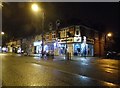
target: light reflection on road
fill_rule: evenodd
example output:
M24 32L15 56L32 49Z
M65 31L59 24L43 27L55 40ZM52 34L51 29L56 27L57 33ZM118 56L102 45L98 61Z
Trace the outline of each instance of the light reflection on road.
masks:
M118 70L109 68L100 68L106 72L111 73L117 73L118 75Z
M81 81L82 80L86 80L87 81L91 79L85 76L80 76Z
M6 56L8 54L4 53L0 53L0 56Z
M104 67L114 69L118 69L118 67L116 66L111 65L107 64L109 65L105 64L101 64L101 67Z
M80 62L82 65L89 65L90 64L88 59L82 58L81 57Z
M66 81L67 79L68 81L69 77L73 79L73 78L75 79L70 81L73 83L75 83L72 81L77 80L75 82L77 86L79 84L80 85L93 86L91 85L96 86L97 85L102 86L100 85L105 86L118 86L118 85L108 82L100 80L85 76L77 74L76 74L69 72L61 70L55 69L56 68L51 68L44 66L36 64L33 64L33 65L38 67L38 66L42 67L43 71L44 70L47 68L49 70L51 70L54 76L53 78L56 77L62 79L63 77ZM31 86L36 86L34 84ZM68 78L65 77L66 75L67 77Z
M114 60L105 59L101 60L97 60L97 64L99 64L97 66L102 70L105 72L109 73L113 73L118 74L119 69L118 65L119 67L119 61L118 60Z
M108 59L101 59L103 60L99 59L101 60L97 60L99 64L104 64L113 66L116 65L118 66L119 62L118 60Z
M116 86L116 84L110 83L109 82L105 82L103 83L104 86ZM119 87L116 87L119 88ZM119 86L117 85L117 86Z
M41 67L41 65L37 64L33 63L35 64L32 64L32 65L37 67Z
M9 60L14 63L11 65L12 64L8 62L6 65L8 65L8 67L11 67L11 69L6 69L10 71L10 74L6 77L6 76L5 74L6 80L8 76L9 78L11 74L11 73L15 71L14 70L16 70L14 74L17 72L18 73L17 75L13 75L12 77L14 78L14 76L17 78L15 81L18 79L17 76L18 75L19 75L19 78L25 82L29 84L25 84L27 85L36 86L46 85L46 80L48 80L48 83L52 83L51 82L50 80L54 78L55 80L57 79L57 81L55 81L55 83L59 83L59 79L60 79L60 83L62 79L62 82L66 82L66 83L70 80L71 80L70 83L73 84L80 85L79 83L75 83L79 81L85 84L86 82L89 83L89 85L92 85L92 84L90 84L91 82L91 80L93 84L94 85L97 85L93 83L95 83L99 82L95 80L93 82L92 79L90 79L95 77L91 77L88 75L83 74L78 77L76 72L76 74L73 73L72 65L71 68L66 68L71 70L71 72L67 72L67 70L64 70L66 71L56 69L51 66L51 68L55 69L55 71L51 70L49 65L46 65L47 69L45 68L44 68L43 64L41 63L39 64L39 63L31 60L31 61L30 60L29 58L23 57L21 58L23 58L28 62L27 60L28 60L32 63L32 65L28 65L31 64L31 63L26 63L25 61L25 64L23 59L18 61L17 61L18 59L12 59L14 58L18 58L12 56L11 59L9 57L8 60ZM110 68L114 68L114 64L116 66L117 61L112 60L114 61L112 62L108 60L99 60L99 61L95 63L97 63L97 67L96 64L94 68L96 67L97 69L101 68L103 73L103 71L105 72L109 72L103 77L109 76L108 73L109 73L116 73L112 75L110 74L110 76L111 76L118 77L115 75L117 74L117 70L115 68L114 70ZM92 64L89 59L82 58L78 63L82 65L83 65L83 67L90 67ZM111 83L111 80L109 83L109 80L104 80L106 81L102 81L101 83L105 85L106 86L115 86L115 84ZM38 60L42 58L39 57L32 57L34 58L39 61L41 60ZM81 72L83 70L80 67L78 68ZM87 69L86 73L90 74L89 73L89 69ZM12 72L11 70L13 66L13 68L14 68ZM72 64L68 61L69 62L68 65L70 64ZM22 70L17 70L19 69L21 69L22 67ZM82 68L85 70L86 70L86 68ZM88 66L84 66L85 65L90 65ZM22 76L20 75L19 74L22 74ZM74 63L73 60L72 63ZM26 80L23 79L25 78ZM40 79L45 79L43 80ZM7 60L7 58L5 59ZM14 61L16 60L16 62ZM64 62L63 60L62 62ZM34 63L32 62L35 62L35 63ZM38 63L37 65L36 62L37 63ZM42 64L41 66L40 64L41 64ZM92 70L91 68L90 70ZM55 75L56 73L56 77ZM82 75L86 75L84 76ZM38 79L39 77L39 81ZM49 77L49 81L48 79ZM32 78L32 82L31 80ZM75 78L75 82L74 80ZM100 83L100 79L99 81ZM42 83L43 81L43 85ZM61 63L60 64L61 66ZM99 68L98 67L99 65ZM96 69L95 70L96 72Z

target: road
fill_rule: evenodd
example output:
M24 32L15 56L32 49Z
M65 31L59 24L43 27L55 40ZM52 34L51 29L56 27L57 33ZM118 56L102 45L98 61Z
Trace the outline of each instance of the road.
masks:
M52 59L40 59L39 57L35 57L23 56L15 54L1 54L2 66L2 86L113 86L117 87L120 86L119 83L118 78L119 78L118 74L120 69L119 70L118 64L119 66L119 60L97 59L84 59L73 61L75 60L69 61L60 60Z

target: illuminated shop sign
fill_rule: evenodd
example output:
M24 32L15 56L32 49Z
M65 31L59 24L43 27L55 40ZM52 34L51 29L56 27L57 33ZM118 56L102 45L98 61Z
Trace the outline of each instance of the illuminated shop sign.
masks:
M73 38L68 38L66 39L61 39L60 42L63 43L64 41L64 44L67 40L67 43L72 42L73 42Z
M38 42L34 42L34 46L37 46L42 44L42 41L36 41Z
M82 38L81 40L81 37L74 37L74 42L81 42Z

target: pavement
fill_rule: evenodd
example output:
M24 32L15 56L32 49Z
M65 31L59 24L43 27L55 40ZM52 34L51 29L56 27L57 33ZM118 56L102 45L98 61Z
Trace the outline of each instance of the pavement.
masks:
M49 56L49 58L53 59L56 60L69 60L67 59L71 60L75 60L88 59L99 59L103 57L86 57L76 56L72 56L68 58L67 58L64 56ZM29 56L37 57L41 57L41 55L39 54L30 54ZM44 58L48 58L47 56L44 56Z

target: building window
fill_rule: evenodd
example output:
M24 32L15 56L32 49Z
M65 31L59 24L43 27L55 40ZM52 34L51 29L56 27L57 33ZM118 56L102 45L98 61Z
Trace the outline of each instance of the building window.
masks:
M82 36L86 36L86 28L85 28L81 26L80 25L81 35Z
M52 38L55 38L55 35L53 33Z
M58 35L57 37L60 38L60 33L58 32L57 36Z
M77 30L76 33L76 35L79 35L79 30Z
M49 36L47 34L46 39L49 39Z

